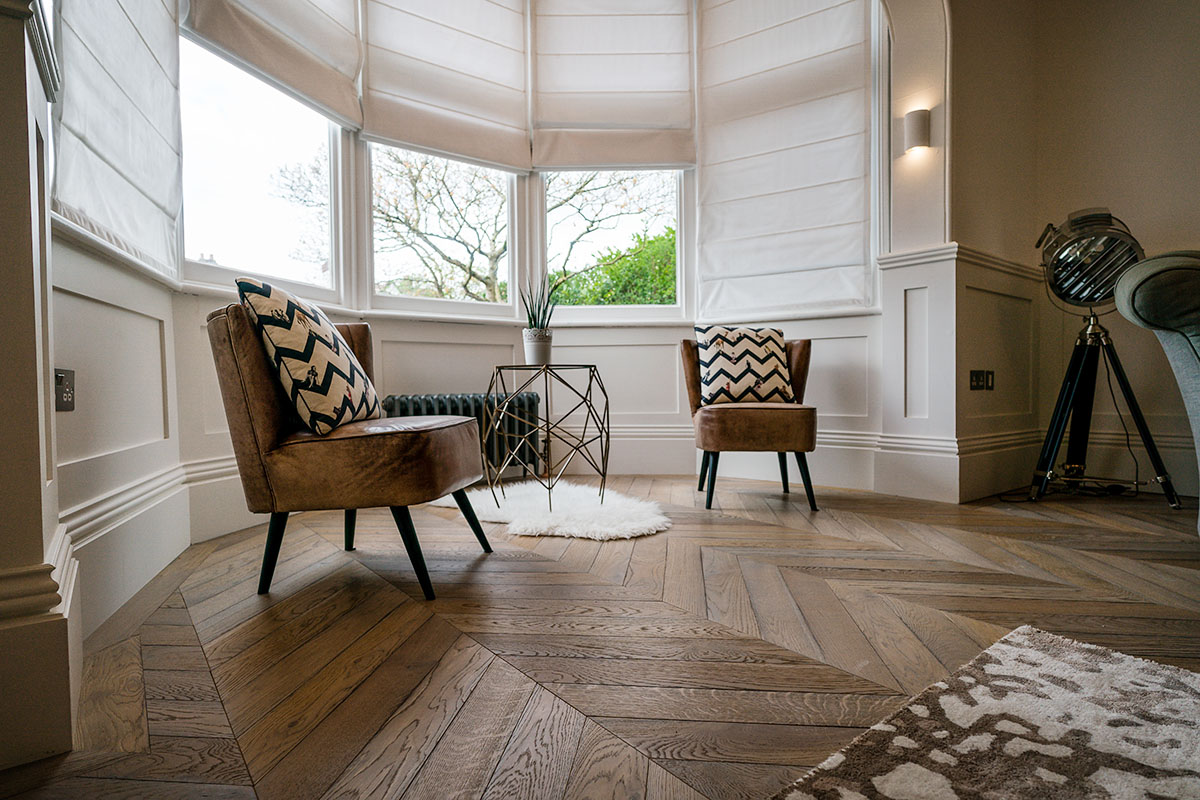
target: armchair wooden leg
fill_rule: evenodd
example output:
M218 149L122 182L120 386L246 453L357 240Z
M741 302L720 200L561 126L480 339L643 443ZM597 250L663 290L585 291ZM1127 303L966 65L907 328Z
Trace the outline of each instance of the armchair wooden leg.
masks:
M703 453L699 476L697 491L704 491L706 478L710 463L711 452L705 451Z
M716 479L719 456L719 452L714 451L706 453L709 457L709 464L708 479L705 509L711 509Z
M778 455L782 486L783 493L790 493L788 478L786 452L779 452Z
M491 553L492 549L464 490L461 489L452 493L453 497L485 553Z
M351 551L355 550L354 543L356 520L356 509L345 509L344 538L344 550Z
M435 596L414 527L409 510L404 506L394 506L390 509L426 600L434 600Z
M796 452L795 456L802 477L811 511L817 511L818 508L816 504L810 475L806 459L806 454L802 452Z
M279 554L289 512L272 512L270 519L259 582L258 591L260 595L268 593Z

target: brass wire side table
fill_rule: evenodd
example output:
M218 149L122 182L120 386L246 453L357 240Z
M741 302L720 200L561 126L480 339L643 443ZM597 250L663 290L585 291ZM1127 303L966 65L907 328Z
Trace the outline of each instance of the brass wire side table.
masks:
M574 364L496 366L489 384L488 396L498 398L495 404L487 407L484 439L493 434L505 443L499 450L504 456L496 464L485 454L488 485L494 497L497 488L504 494L502 471L509 466L519 464L528 467L537 481L547 489L549 506L552 510L552 490L577 455L596 471L600 478L599 490L601 503L604 497L610 441L609 400L596 365ZM540 382L545 410L532 419L528 410L518 406L515 399L521 392L536 391ZM570 409L557 416L552 409L552 391L556 388L567 396ZM582 391L565 377L586 370L587 384ZM542 465L525 463L520 454L529 451L535 452ZM562 452L558 460L553 460L552 442L561 445ZM505 421L514 419L523 424L517 426L505 425ZM523 432L512 433L514 428Z

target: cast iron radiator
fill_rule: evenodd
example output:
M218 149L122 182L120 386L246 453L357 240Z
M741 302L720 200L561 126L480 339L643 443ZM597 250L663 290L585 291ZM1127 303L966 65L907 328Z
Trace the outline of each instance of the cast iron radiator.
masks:
M508 455L510 444L520 448L513 462L534 467L538 462L538 443L536 425L540 396L535 392L522 392L515 395L509 412L505 417L501 435L487 431L485 427L489 413L495 409L496 400L509 395L460 394L389 395L382 400L383 411L390 417L434 415L452 415L473 417L477 420L483 439L482 446L490 464L500 465ZM527 443L518 445L514 437L523 435L532 431Z

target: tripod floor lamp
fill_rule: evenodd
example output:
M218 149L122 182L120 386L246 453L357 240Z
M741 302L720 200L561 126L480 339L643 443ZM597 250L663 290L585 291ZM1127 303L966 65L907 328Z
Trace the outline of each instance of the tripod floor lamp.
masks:
M1036 500L1044 495L1051 480L1059 478L1076 484L1086 478L1085 468L1099 360L1105 357L1119 386L1160 485L1171 508L1182 506L1107 330L1100 323L1096 308L1113 303L1113 287L1124 272L1145 256L1126 225L1101 207L1074 212L1060 228L1049 223L1035 246L1042 249L1044 274L1048 287L1059 300L1077 308L1086 309L1085 325L1075 343L1033 476L1029 499ZM1053 468L1069 423L1070 429L1066 457L1058 474Z

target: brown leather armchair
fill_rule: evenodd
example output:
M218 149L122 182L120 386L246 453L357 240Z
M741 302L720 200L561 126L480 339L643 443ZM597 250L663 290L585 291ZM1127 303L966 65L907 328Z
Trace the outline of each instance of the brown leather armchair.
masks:
M360 421L338 427L324 437L306 430L282 389L274 366L270 362L258 333L242 305L233 304L208 314L208 331L235 454L249 511L271 514L258 591L268 593L290 511L345 509L345 549L352 551L357 508L389 506L426 599L435 598L408 507L452 494L485 553L492 550L463 490L482 477L478 425L473 418L457 416L417 416ZM337 324L368 377L373 380L372 349L369 324Z
M818 511L805 454L815 449L816 409L802 404L806 385L811 353L811 340L786 340L786 352L795 402L789 403L723 403L701 406L701 375L697 341L686 339L681 342L681 352L697 447L704 451L697 491L704 490L707 477L706 509L711 509L719 457L722 451L770 451L778 454L783 490L789 492L787 472L787 452L794 453L805 488L811 510Z

